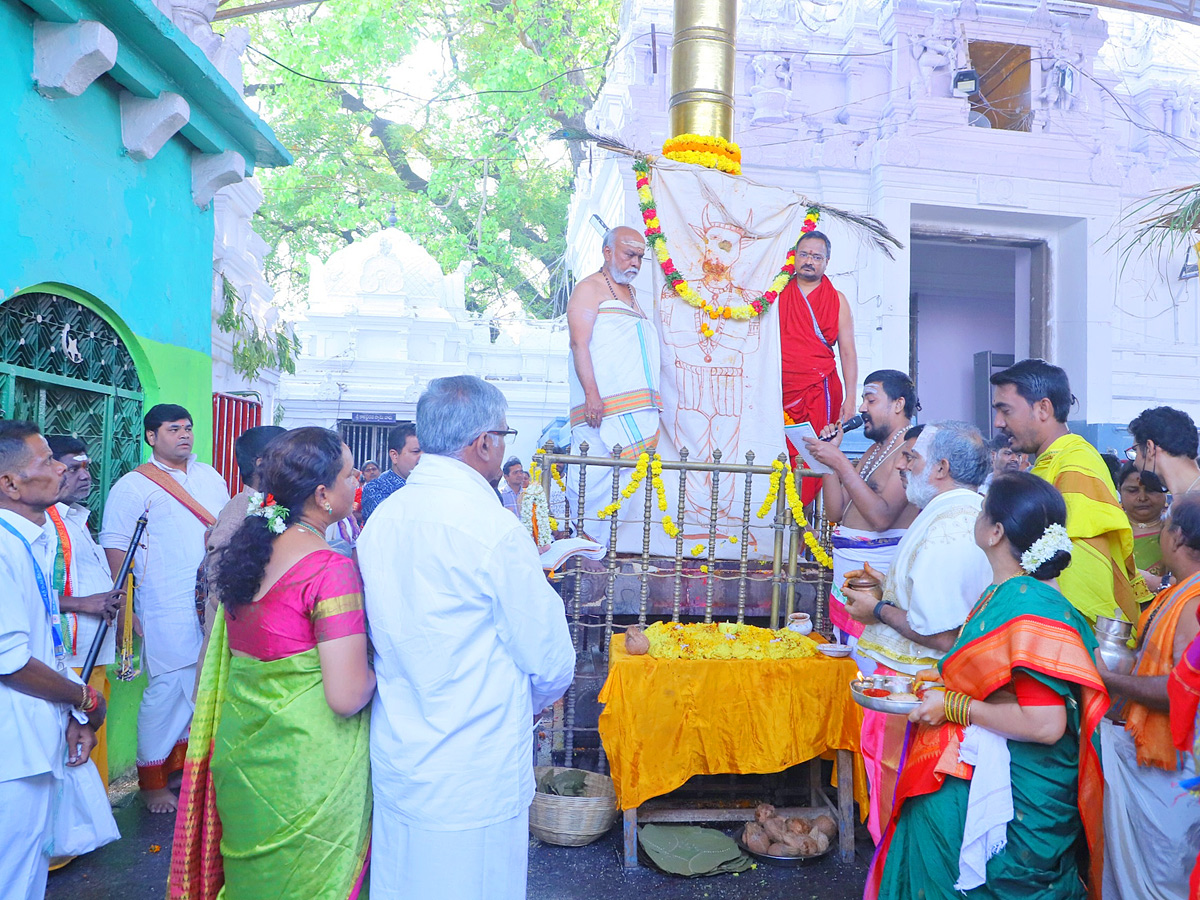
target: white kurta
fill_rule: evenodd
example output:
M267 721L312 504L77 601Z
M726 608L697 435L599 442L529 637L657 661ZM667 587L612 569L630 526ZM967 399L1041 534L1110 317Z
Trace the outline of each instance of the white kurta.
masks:
M92 537L87 526L90 510L78 504L67 505L59 502L56 506L71 541L72 555L70 571L73 596L87 596L112 590L113 579L103 550ZM82 613L70 613L77 623L76 654L68 657L67 664L73 668L81 668L100 625L100 616ZM96 662L98 667L115 663L116 627L109 627Z
M139 516L148 509L148 522L141 550L135 553L134 572L137 582L134 606L144 630L143 661L152 677L197 664L203 634L195 606L196 571L205 553L205 525L176 499L140 473L130 472L117 481L108 495L99 542L104 549L126 550ZM230 498L223 477L213 468L192 458L185 472L150 461L169 475L216 518Z
M1190 875L1200 848L1200 807L1179 784L1197 775L1192 753L1179 753L1180 768L1174 771L1139 766L1134 738L1121 726L1106 719L1100 725L1101 759L1105 783L1104 800L1104 846L1103 900L1187 900Z
M922 510L901 539L884 587L883 598L907 612L911 629L920 635L933 635L960 627L992 579L992 570L985 554L974 542L974 527L983 499L976 491L960 488L940 493ZM859 652L898 671L912 674L935 665L945 654L905 638L889 626L876 622L866 626L857 646Z
M514 818L525 815L534 793L531 735L534 714L560 697L573 680L574 654L561 600L546 582L536 550L519 521L497 501L494 491L477 472L457 460L427 453L405 487L378 507L367 523L357 545L378 683L372 709L371 750L376 823L373 856L394 862L372 873L372 893L384 898L418 896L411 888L445 872L446 859L421 851L422 841L406 841L406 847L388 846L389 836L412 832L465 832L492 827L511 834ZM482 877L486 863L466 853L452 860L467 882ZM486 897L524 896L523 869L520 885L491 885Z
M24 694L0 682L0 813L0 895L23 900L44 896L48 860L43 853L49 834L52 794L63 774L66 752L65 732L69 707ZM43 603L33 566L38 565L48 590L53 591L53 565L59 539L48 516L43 527L7 510L0 510L0 516L20 533L30 545L34 558L8 529L0 528L0 583L5 591L0 599L0 674L9 675L23 668L33 658L75 681L80 680L55 658L50 619Z

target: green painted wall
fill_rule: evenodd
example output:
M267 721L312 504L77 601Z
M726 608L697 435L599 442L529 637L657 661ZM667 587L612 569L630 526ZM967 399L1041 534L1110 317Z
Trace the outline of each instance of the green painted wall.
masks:
M181 403L194 414L198 457L211 458L211 310L213 213L196 208L191 195L190 146L177 135L151 160L137 163L125 154L121 138L118 85L104 76L77 98L46 100L33 89L33 13L13 0L0 0L0 158L0 236L0 302L25 291L38 290L65 295L96 310L117 329L135 359L149 405L159 402ZM137 710L146 676L131 683L117 682L110 671L113 688L108 728L110 770L115 776L135 764Z

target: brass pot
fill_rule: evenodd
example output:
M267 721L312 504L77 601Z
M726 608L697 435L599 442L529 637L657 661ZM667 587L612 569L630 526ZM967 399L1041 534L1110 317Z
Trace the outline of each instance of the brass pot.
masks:
M876 579L863 575L857 577L847 578L844 583L844 589L850 589L869 593L874 596L877 601L882 600L883 586Z

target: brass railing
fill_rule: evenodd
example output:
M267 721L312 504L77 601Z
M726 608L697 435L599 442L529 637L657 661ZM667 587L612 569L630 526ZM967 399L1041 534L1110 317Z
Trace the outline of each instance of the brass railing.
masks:
M569 766L574 764L576 732L596 732L596 727L577 723L577 702L583 677L595 685L603 680L616 615L645 624L649 617L679 621L685 616L711 622L719 608L740 624L746 620L748 607L771 628L781 627L797 606L797 588L803 583L815 587L813 618L815 631L827 633L830 571L806 556L801 527L793 520L782 486L777 495L770 520L755 526L754 489L758 476L769 481L775 469L770 465L755 464L754 452L747 452L744 463L725 463L717 450L710 462L692 462L683 448L678 461L662 460L662 470L681 472L673 517L676 524L684 524L688 472L711 473L712 481L704 555L685 554L683 529L675 536L673 556L654 556L651 551L653 529L662 527L653 515L657 505L651 476L644 479L640 491L642 517L641 553L617 551L617 521L612 521L602 571L595 571L575 556L556 579L566 607L572 639L581 667L562 704L556 708L554 726L542 730L553 735L552 744L543 748L542 759L549 762L550 749ZM620 446L607 457L589 456L587 443L582 443L578 455L546 452L540 456L542 488L550 497L553 466L564 466L566 478L577 479L578 491L571 514L576 534L588 534L590 522L584 515L589 469L634 469L638 460L620 457ZM718 559L721 478L744 475L737 560ZM773 537L770 560L750 560L751 529L771 528ZM821 513L819 497L812 507L811 528L828 551L829 529ZM703 586L703 604L684 604L685 587ZM611 503L621 500L621 478L611 478ZM669 603L652 586L654 581L671 583ZM629 522L627 510L640 499L637 492L624 501L622 521ZM770 602L752 602L752 594L764 601L762 585L770 581ZM598 744L598 769L606 769L603 749ZM636 607L622 600L636 587ZM820 477L806 472L796 472L799 477ZM591 629L600 640L587 640ZM730 588L736 584L736 603Z

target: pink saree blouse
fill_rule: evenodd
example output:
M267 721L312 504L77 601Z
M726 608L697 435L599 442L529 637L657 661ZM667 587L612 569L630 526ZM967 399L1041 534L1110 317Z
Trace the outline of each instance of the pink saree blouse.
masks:
M318 643L366 632L361 579L354 561L331 550L320 550L306 555L295 564L257 601L226 615L230 650L264 661L278 660L313 649Z

